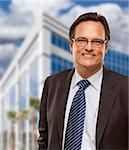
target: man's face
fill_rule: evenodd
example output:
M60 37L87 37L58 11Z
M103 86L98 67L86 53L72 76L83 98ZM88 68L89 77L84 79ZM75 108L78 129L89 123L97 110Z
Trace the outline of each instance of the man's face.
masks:
M73 41L70 41L70 49L73 55L74 60L76 68L86 68L94 70L99 70L103 64L105 54L107 50L107 47L105 43L104 44L105 38L105 31L104 26L100 23L102 22L88 21L84 21L86 22L82 22L76 26L75 30L74 39ZM85 41L88 41L86 45L85 42ZM103 44L101 43L102 41L103 43Z

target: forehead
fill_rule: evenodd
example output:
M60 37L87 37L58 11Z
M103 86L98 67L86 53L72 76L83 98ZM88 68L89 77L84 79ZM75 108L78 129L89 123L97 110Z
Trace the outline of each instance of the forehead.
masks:
M75 37L90 37L91 35L91 38L98 38L96 37L100 38L98 37L103 38L105 38L105 29L102 23L98 21L97 22L95 21L85 21L80 23L76 26L75 31Z

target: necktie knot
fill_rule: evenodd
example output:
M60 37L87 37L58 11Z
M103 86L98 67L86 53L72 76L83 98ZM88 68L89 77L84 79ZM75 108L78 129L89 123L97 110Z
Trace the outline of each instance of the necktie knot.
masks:
M82 81L78 82L79 87L84 90L90 85L90 82L87 80L80 80Z

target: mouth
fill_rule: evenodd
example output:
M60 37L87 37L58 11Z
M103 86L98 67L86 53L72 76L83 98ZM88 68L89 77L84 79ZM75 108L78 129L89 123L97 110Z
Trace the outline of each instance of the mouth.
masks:
M84 53L81 55L91 57L91 56L95 56L95 54L92 54L88 53L90 54Z

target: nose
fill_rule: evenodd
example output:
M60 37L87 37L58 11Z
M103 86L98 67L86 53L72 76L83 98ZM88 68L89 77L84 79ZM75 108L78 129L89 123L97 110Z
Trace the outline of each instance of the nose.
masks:
M91 41L88 41L88 42L85 47L85 50L90 51L92 51L93 45L92 47Z

